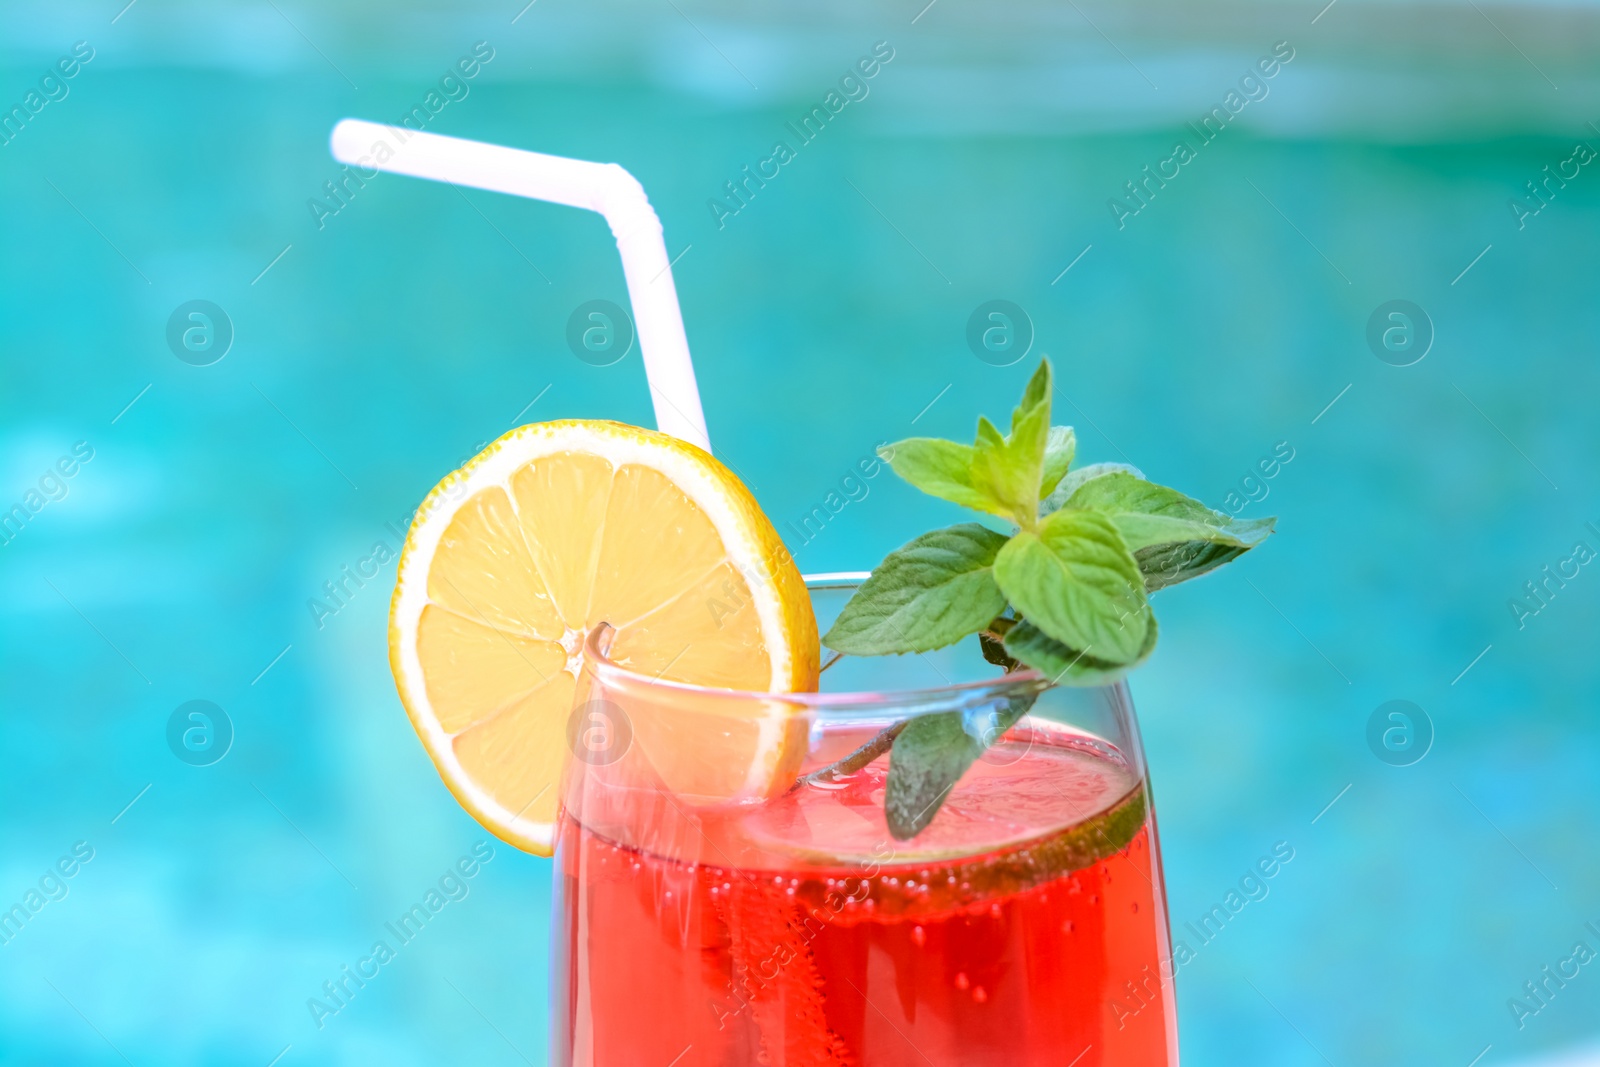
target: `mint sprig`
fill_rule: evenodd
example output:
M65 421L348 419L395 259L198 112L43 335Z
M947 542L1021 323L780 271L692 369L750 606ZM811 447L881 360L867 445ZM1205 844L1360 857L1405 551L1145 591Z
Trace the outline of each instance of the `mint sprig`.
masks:
M1007 534L973 522L926 533L889 554L851 598L822 641L834 651L858 655L923 653L978 634L985 659L1010 671L1030 666L1058 685L1107 685L1151 655L1158 633L1148 594L1208 572L1253 548L1273 531L1275 519L1237 520L1143 477L1134 467L1109 462L1072 469L1077 443L1071 427L1051 427L1052 367L1046 358L1030 378L1005 435L981 416L973 444L914 437L878 450L898 475L924 492L1006 521L1013 529ZM885 811L894 837L908 840L928 824L969 765L1032 705L1032 700L1008 700L1001 710L938 713L895 725L880 737L891 754Z

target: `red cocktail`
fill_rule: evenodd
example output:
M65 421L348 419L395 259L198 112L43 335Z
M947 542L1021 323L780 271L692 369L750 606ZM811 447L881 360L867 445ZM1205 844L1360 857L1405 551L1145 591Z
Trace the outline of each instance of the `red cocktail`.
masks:
M1155 826L1126 688L1053 689L1031 674L939 690L894 694L732 694L652 681L619 669L591 651L591 703L629 750L571 764L558 839L554 1063L579 1067L733 1065L886 1067L991 1063L1008 1067L1164 1067L1177 1061L1166 913ZM807 779L902 717L960 712L980 731L986 710L1023 694L1032 709L964 773L928 827L906 842L892 837L883 814L887 755L824 782ZM799 784L764 797L729 803L679 795L650 772L648 746L663 743L652 722L714 733L718 717L751 716L757 702L804 741Z

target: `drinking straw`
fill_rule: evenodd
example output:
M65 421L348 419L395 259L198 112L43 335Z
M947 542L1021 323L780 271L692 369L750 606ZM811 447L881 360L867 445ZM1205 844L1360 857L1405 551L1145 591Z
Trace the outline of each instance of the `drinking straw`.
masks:
M658 429L709 451L710 444L660 221L639 182L621 166L571 159L348 118L337 123L330 138L334 159L367 170L380 170L587 209L600 213L609 225L620 253Z

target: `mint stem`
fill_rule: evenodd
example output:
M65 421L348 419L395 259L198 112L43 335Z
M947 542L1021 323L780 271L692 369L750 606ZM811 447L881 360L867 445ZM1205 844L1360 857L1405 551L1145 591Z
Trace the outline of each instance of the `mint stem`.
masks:
M798 779L792 789L807 785L828 783L862 768L868 765L891 748L895 739L911 720L906 719L895 723L881 731L867 742L843 758Z
M895 739L911 720L907 719L893 724L841 759L797 779L791 790L810 784L828 783L864 767L891 748ZM1005 636L1017 623L1016 619L997 616L980 635L992 642L995 649L1003 649L1002 643ZM995 665L1003 667L1008 674L1026 667L1001 651L1002 659L989 659ZM836 652L820 668L825 671L844 657L844 653Z

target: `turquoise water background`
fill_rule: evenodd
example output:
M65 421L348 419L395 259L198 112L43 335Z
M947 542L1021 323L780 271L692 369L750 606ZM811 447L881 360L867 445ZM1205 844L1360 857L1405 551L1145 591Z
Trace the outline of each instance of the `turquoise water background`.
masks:
M1600 727L1595 720L1600 573L1587 564L1518 613L1508 604L1600 536L1596 270L1600 176L1589 164L1516 214L1508 202L1600 135L1594 6L1301 5L832 5L782 11L734 4L210 5L116 0L0 9L0 107L16 105L81 40L95 53L0 151L0 508L28 511L0 553L0 906L53 895L0 948L0 1062L22 1064L545 1063L550 864L493 841L453 802L421 750L396 698L384 651L392 562L328 616L309 603L385 544L436 480L515 423L569 415L652 422L638 351L605 368L579 361L564 340L575 307L627 295L605 223L586 213L382 174L320 220L308 205L338 173L326 137L342 116L396 121L482 40L495 54L429 130L627 166L661 214L713 439L782 529L813 511L877 442L920 433L960 437L1008 410L1042 352L1058 367L1057 420L1077 425L1082 460L1124 460L1217 506L1252 487L1280 533L1239 565L1161 595L1162 643L1134 681L1160 811L1175 935L1223 900L1257 859L1286 841L1295 857L1177 976L1185 1064L1387 1065L1543 1062L1600 1038L1600 975L1585 967L1518 1018L1509 1003L1600 927ZM795 551L805 571L855 570L958 512L882 475ZM895 58L722 227L707 204L882 40ZM1108 204L1282 40L1295 58L1123 226ZM434 920L337 1013L317 1020L307 1003L484 840L492 854ZM204 367L177 359L165 336L174 309L197 298L222 307L235 335L224 359ZM968 317L993 298L1023 307L1035 335L1026 359L994 367L967 345ZM1368 317L1397 298L1422 307L1435 335L1421 362L1394 367L1367 345ZM168 746L168 719L191 699L222 707L234 734L224 759L191 767ZM1434 738L1420 762L1392 767L1368 743L1369 718L1391 699L1419 706ZM1268 480L1244 481L1283 441L1294 457Z

